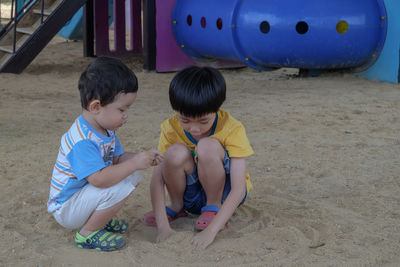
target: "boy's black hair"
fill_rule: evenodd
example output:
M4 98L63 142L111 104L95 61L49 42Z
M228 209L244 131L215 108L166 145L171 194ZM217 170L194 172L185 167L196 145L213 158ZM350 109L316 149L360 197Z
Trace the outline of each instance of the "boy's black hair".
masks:
M102 107L112 102L116 96L121 92L126 93L135 93L138 89L138 83L137 78L133 72L123 63L119 59L108 57L99 57L90 63L86 69L81 75L79 80L78 87L80 94L82 108L87 109L89 102L95 99L99 100Z
M192 66L184 69L177 73L170 84L169 91L169 96L171 105L174 110L188 117L196 118L210 113L217 112L225 100L226 96L226 84L224 78L218 70L210 67L200 67Z

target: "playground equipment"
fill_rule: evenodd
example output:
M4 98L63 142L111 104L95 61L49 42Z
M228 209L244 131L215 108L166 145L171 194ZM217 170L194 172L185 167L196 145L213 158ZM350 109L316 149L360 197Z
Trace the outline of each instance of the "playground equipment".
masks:
M387 35L384 46L377 60L371 67L357 75L364 77L368 79L377 79L394 83L400 83L400 14L400 1L394 0L385 0L384 2L386 7L388 20Z
M19 5L23 0L11 0L12 11L10 18L0 31L0 72L21 73L32 61L73 15L86 3L86 0L25 0L22 6Z
M82 20L83 16L83 8L84 7L80 8L78 12L74 14L74 15L64 26L58 33L61 36L67 39L74 40L82 40L83 36L83 24Z
M24 4L24 0L19 0L15 1L17 2L17 13L21 10ZM1 12L1 5L0 7L0 30L2 27L3 22L2 24ZM1 0L0 2L1 4Z
M269 70L273 68L287 67L315 69L358 67L373 59L381 51L386 35L387 22L386 13L383 2L374 0L354 0L350 2L346 0L325 1L317 0L300 1L296 0L272 0L266 1L248 0L244 1L184 0L177 0L173 15L173 29L176 40L185 53L197 59L217 58L235 60L239 60L250 67L260 70Z
M79 10L64 26L58 33L61 36L67 39L72 40L82 40L83 38L83 21L84 9L83 7L79 9ZM111 25L113 21L113 0L108 0L108 24Z
M94 6L93 8L94 16L94 35L96 42L92 45L95 46L95 51L89 52L97 55L120 56L131 54L138 54L142 53L142 34L141 11L142 7L141 0L128 0L124 1L116 0L112 0L112 7L108 0L97 0L93 2ZM113 42L113 48L110 47L110 43L109 28L110 30L109 16L111 7L113 10L113 27L114 31ZM126 10L128 6L131 14L128 19L126 17ZM130 40L129 47L127 46L126 39L129 34ZM91 41L94 41L94 38L90 38ZM129 1L129 5L125 4Z
M85 4L83 17L84 56L102 55L117 56L144 53L144 68L161 72L174 71L190 65L210 65L216 67L248 66L260 70L272 70L283 67L290 67L313 73L334 69L352 71L363 77L396 83L400 83L400 0L306 0L302 1L294 0L201 0L112 0L114 27L114 45L110 48L109 21L110 4L109 0L54 0L52 12L45 14L42 4L41 20L28 30L20 29L16 26L20 19L13 19L10 25L0 31L0 45L3 33L14 33L12 49L0 46L1 50L12 54L0 60L0 72L21 72L62 26ZM30 34L30 38L22 38L16 41L16 33ZM126 22L126 2L130 4L129 18ZM126 44L126 38L130 34L130 48ZM37 5L40 0L26 0Z
M21 73L60 30L68 29L67 34L69 39L81 31L84 39L84 56L91 56L99 55L122 56L128 54L142 53L141 7L141 0L96 0L11 0L12 10L11 18L0 30L0 72ZM126 47L126 33L125 5L129 1L132 15L129 20L130 38L130 48ZM113 14L114 41L110 38L110 16L109 12ZM112 40L114 45L109 47Z
M290 67L311 70L344 69L355 72L368 78L375 78L396 83L399 83L400 17L400 2L396 0L356 0L352 1L340 0L333 1L325 0L311 0L303 1L289 0L281 1L277 0L261 1L253 0L239 1L223 0L219 1L207 0L200 1L190 0L171 0L157 3L166 12L172 11L172 17L167 20L165 14L157 14L157 36L162 36L162 40L157 40L157 57L163 57L157 64L157 71L166 71L180 67L189 61L177 51L178 46L196 64L206 64L211 59L236 61L259 70L271 70L282 67ZM172 37L166 34L169 27L174 31ZM161 44L167 44L168 48L164 49ZM164 62L169 62L166 67Z

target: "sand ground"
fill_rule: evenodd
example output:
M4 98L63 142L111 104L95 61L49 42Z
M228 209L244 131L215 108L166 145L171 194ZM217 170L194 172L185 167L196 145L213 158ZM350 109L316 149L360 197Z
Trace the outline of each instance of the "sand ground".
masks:
M123 250L108 253L84 250L74 247L73 232L60 227L46 210L51 173L57 154L60 138L81 111L77 86L77 80L81 72L92 59L82 57L82 42L57 41L50 44L21 75L0 74L0 262L0 266L252 266L400 266L400 85L365 80L350 74L329 73L319 77L307 78L296 77L297 70L287 69L263 73L246 68L222 71L228 84L227 102L222 106L243 123L256 153L247 160L254 187L245 204L237 210L226 229L219 233L214 243L205 250L196 249L190 244L195 218L185 218L172 223L177 234L163 243L155 244L156 230L140 224L139 218L151 208L149 193L150 169L143 172L145 177L129 199L117 217L129 219L132 229L126 234L127 244ZM169 106L167 89L173 73L164 74L144 71L140 56L123 60L136 72L140 83L140 90L136 101L130 111L129 122L117 133L126 150L136 152L157 147L160 123L172 113Z

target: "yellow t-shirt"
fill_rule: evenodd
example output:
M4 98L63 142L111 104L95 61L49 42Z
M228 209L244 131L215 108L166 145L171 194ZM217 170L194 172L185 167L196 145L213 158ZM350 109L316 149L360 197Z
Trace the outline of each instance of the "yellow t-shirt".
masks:
M241 122L232 117L229 113L221 109L217 112L218 118L214 134L209 137L216 138L228 152L229 157L247 157L253 154L254 152L247 137L245 129ZM162 153L166 153L169 146L175 143L182 143L190 150L196 151L196 144L192 143L186 135L178 119L178 115L174 115L161 124L161 133L158 148ZM246 170L246 181L247 191L250 192L253 187L251 183L249 174Z

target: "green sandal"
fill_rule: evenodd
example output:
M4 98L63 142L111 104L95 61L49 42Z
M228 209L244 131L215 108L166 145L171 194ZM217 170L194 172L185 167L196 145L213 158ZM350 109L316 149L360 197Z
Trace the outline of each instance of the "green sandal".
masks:
M79 232L76 233L75 240L76 245L80 248L93 249L104 251L110 251L118 249L124 246L125 241L122 237L109 232L103 229L96 231L91 234L87 237L82 236Z
M129 224L129 223L124 220L121 220L111 219L104 228L106 230L109 232L118 233L124 233L128 230Z

